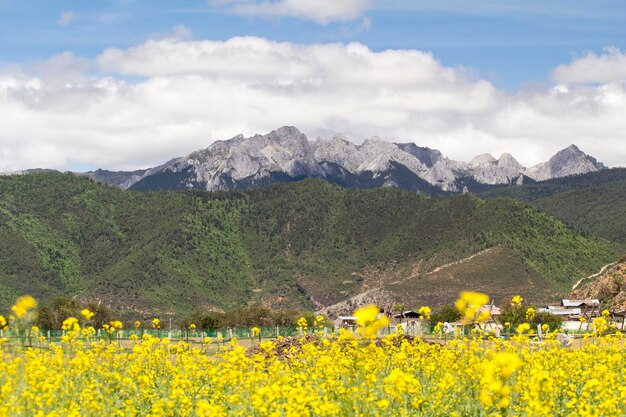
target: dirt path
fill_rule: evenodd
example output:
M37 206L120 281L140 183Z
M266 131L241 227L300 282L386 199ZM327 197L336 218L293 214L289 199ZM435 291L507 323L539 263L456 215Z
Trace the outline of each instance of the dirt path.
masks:
M613 262L602 267L599 272L596 273L584 278L582 278L575 283L572 288L572 291L576 289L583 281L595 278L599 276L605 272L608 268L617 264L619 262Z

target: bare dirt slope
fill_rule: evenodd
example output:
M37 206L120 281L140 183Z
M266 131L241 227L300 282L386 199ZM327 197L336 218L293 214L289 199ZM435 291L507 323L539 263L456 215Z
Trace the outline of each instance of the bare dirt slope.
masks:
M590 279L584 281L571 292L571 298L597 298L604 304L609 307L620 309L626 309L626 255L621 261L607 268L601 273L594 276Z
M520 294L531 303L546 304L559 299L563 294L557 291L551 283L541 276L509 249L502 247L495 247L477 253L469 257L437 267L428 272L423 272L417 267L412 275L408 274L403 277L396 276L383 285L372 287L363 292L338 303L319 310L330 315L347 314L360 305L372 303L388 308L396 304L403 304L409 308L418 308L423 305L436 306L451 304L457 299L460 292L466 290L479 291L489 294L496 305L500 305L515 295Z

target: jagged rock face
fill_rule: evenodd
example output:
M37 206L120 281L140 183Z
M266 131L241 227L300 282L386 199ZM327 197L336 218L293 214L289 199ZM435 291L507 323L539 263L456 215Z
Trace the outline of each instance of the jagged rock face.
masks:
M401 150L410 154L414 156L419 160L425 165L431 169L437 162L443 162L444 160L442 153L438 150L433 149L425 147L420 147L413 143L396 143L395 145Z
M262 180L273 172L283 173L295 178L300 177L319 176L323 175L323 171L313 156L311 146L306 137L297 129L293 127L283 127L265 135L256 135L250 138L245 138L241 135L236 136L229 140L216 142L206 149L195 152L185 157L173 160L162 166L149 171L146 176L153 175L157 172L170 171L175 173L188 172L193 174L183 180L187 188L203 188L207 190L216 190L233 188L233 182Z
M294 127L284 127L265 135L258 135L248 138L239 135L229 140L216 142L206 149L192 153L186 157L175 159L163 165L147 171L143 177L132 179L139 180L162 172L181 173L182 188L202 188L208 190L236 188L238 183L249 183L261 182L274 174L281 174L291 178L316 177L334 180L333 176L340 174L345 177L345 172L356 175L370 172L374 178L381 176L385 179L382 185L395 187L399 185L388 172L394 170L396 164L402 165L418 177L435 186L447 191L457 191L455 182L456 177L439 151L426 148L420 148L413 144L396 144L384 141L376 137L368 140L361 145L355 145L339 134L327 139L318 138L315 142L309 142L304 134Z
M387 186L406 188L416 191L427 191L460 192L467 188L465 179L470 178L480 184L522 184L524 175L539 180L600 170L606 167L573 146L558 153L546 163L527 169L506 152L498 160L489 154L478 155L469 164L445 158L439 150L417 146L413 143L392 143L374 137L357 146L339 134L326 139L319 138L311 143L296 127L283 127L264 135L257 135L247 138L241 135L222 141L217 141L207 148L170 161L165 164L148 170L129 173L106 173L108 179L115 178L115 185L125 189L131 187L138 190L192 188L210 190L219 190L237 188L247 188L276 181L287 181L310 177L323 178L334 183L352 187Z
M517 182L524 174L525 168L508 153L504 153L497 161L492 155L488 154L479 155L470 162L468 170L471 176L480 183L485 184L512 184Z
M420 178L446 191L457 191L455 182L456 176L448 167L440 151L427 148L423 148L411 143L402 144L386 142L377 137L371 138L359 146L353 144L340 135L327 140L318 138L315 143L314 157L322 163L327 162L332 162L355 174L359 174L364 172L383 173L393 168L391 163L397 163L403 165ZM391 186L396 186L395 182L391 180L384 185Z
M341 135L336 135L328 139L318 138L314 143L314 158L320 161L331 162L336 164L351 172L356 172L358 167L365 162L363 154L359 152L358 147Z
M599 171L607 168L605 166L594 158L584 153L576 145L571 145L556 154L546 162L531 167L526 170L525 175L537 181L542 181L548 179Z

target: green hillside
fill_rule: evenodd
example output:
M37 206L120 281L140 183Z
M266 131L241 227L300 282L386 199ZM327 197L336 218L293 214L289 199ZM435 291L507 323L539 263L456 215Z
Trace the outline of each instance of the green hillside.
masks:
M610 185L626 181L626 168L614 168L585 174L562 177L539 182L532 181L530 184L507 186L499 186L489 189L480 195L486 198L509 197L524 201L532 201L551 196L560 193Z
M519 186L494 189L480 195L487 198L509 197L530 202L533 206L558 218L567 224L586 233L604 238L622 244L626 244L626 168L615 168L599 172L561 178L542 182Z
M562 290L617 257L612 243L573 232L557 219L511 199L484 200L471 196L429 198L393 189L352 191L315 180L276 185L251 191L218 193L188 192L139 193L124 191L69 174L44 173L0 178L0 309L6 308L18 294L28 292L40 298L55 295L75 295L84 300L100 300L121 310L145 312L184 312L200 305L219 308L258 303L274 307L312 307L332 304L362 291L375 280L382 282L418 263L424 271L495 246L505 248L555 289ZM448 291L455 294L463 288L451 285ZM495 268L488 280L497 284Z
M560 193L533 201L534 206L555 216L567 223L588 233L621 243L626 245L626 180L617 183L601 186L597 186Z

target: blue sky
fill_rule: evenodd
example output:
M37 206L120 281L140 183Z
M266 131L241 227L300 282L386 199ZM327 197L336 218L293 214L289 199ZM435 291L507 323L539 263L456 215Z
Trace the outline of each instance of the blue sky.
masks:
M511 152L526 167L545 160L559 150L573 143L610 166L626 165L626 23L625 0L437 0L172 0L0 0L0 113L4 118L0 132L0 172L37 167L64 169L132 169L152 166L238 134L265 133L283 125L295 125L311 138L340 132L357 143L377 134L385 140L410 142L439 149L450 158L467 161L477 154Z
M228 6L203 0L166 1L162 0L125 0L99 1L35 0L26 2L17 0L0 0L0 62L4 65L38 60L65 51L71 51L79 55L94 56L107 47L128 47L169 32L173 26L183 24L192 31L194 39L224 40L234 36L251 35L299 43L362 42L374 50L397 49L416 49L430 51L446 66L465 67L503 88L515 89L526 83L546 83L551 69L589 50L600 51L605 46L626 47L626 5L623 0L511 1L374 1L363 15L372 21L368 31L361 28L361 19L320 24L309 20L280 17L243 16L230 12ZM75 17L63 27L57 23L63 12L75 13Z

